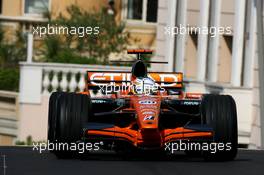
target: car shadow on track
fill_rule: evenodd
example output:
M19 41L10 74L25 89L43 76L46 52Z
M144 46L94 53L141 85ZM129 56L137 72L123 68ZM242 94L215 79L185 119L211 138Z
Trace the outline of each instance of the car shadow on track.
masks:
M91 153L87 154L87 153L82 154L74 155L66 159L64 157L64 160L72 160L93 161L131 161L138 162L143 161L158 162L162 161L163 162L208 162L203 159L201 155L187 155L183 152L178 152L174 154L168 155L164 155L148 154L142 155L138 154L134 155L122 155L107 151L108 152L103 152ZM250 159L246 158L239 157L234 160L237 162L245 162L250 161ZM48 155L52 154L47 152Z

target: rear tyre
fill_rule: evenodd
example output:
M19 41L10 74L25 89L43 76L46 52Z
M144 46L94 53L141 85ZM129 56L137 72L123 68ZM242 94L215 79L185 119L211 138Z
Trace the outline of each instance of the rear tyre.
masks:
M237 125L237 116L236 105L234 100L231 96L227 95L215 95L209 94L211 95L204 95L201 106L202 118L203 122L208 125L212 127L214 131L214 140L209 144L216 143L220 146L224 144L224 149L222 147L216 150L216 152L211 150L207 151L203 151L203 156L205 160L214 161L225 161L232 160L236 157L238 144Z
M88 122L88 117L89 113L88 109L90 104L90 100L89 96L80 94L60 92L56 92L51 95L49 105L49 115L48 120L49 118L48 125L49 123L48 132L48 139L50 143L57 144L61 143L66 144L69 148L72 143L76 144L82 140L83 132L83 124ZM60 147L61 148L51 151L59 158L67 158L72 156L74 152L68 149L64 150Z

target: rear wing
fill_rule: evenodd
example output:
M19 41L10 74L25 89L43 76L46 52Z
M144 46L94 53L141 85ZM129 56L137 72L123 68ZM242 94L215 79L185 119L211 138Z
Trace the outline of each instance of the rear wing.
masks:
M87 85L88 89L95 89L99 88L103 86L127 86L131 85L131 73L129 72L124 72L96 71L88 71L87 74ZM183 87L183 74L178 72L167 73L155 72L150 72L149 74L148 72L148 77L154 80L156 84L157 84L161 87L167 89L182 89Z
M127 50L127 54L152 54L153 51L152 50L142 49L129 49L131 50Z

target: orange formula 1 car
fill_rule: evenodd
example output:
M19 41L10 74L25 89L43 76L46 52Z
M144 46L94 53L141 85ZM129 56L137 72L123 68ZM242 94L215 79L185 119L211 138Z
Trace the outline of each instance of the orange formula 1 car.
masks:
M131 72L121 72L115 71L111 72L97 71L87 71L86 92L78 93L55 92L51 95L49 105L48 142L78 143L83 142L101 142L102 149L111 149L117 151L126 151L131 149L147 151L152 151L156 150L168 152L172 152L175 150L184 150L189 153L195 153L199 152L205 159L214 160L230 160L234 159L237 153L237 123L236 104L232 97L228 95L216 95L210 94L188 93L183 93L183 74L175 72L170 73L152 72L147 71L146 62L140 59L140 54L151 54L150 50L129 50L127 54L138 54L138 58L133 64ZM52 151L58 156L65 156L68 152L59 150ZM98 95L92 95L96 91Z

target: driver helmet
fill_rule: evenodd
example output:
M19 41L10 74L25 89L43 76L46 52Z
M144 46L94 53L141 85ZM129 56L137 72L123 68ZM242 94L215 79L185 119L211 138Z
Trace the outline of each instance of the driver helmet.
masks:
M155 90L155 84L154 80L150 79L152 78L146 77L140 77L136 78L133 82L133 87L132 91L134 94L143 95L149 95L153 94L153 90Z

